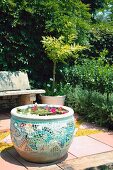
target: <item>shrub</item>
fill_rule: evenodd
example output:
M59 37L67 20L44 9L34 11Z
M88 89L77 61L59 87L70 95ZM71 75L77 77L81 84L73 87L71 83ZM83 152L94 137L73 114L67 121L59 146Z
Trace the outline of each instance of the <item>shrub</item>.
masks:
M55 84L54 91L52 91L52 83L53 79L51 78L50 77L50 81L47 81L49 82L44 84L44 88L46 92L46 95L51 96L62 95L60 96L65 95L66 95L69 90L71 90L71 88L70 84L66 83L68 84L61 83L63 82L57 82L59 83Z
M109 102L108 104L105 97L106 94L102 94L98 92L94 91L90 91L83 89L79 86L78 86L75 88L72 87L72 86L68 89L70 89L67 94L66 101L66 105L67 105L73 108L75 112L76 112L83 116L85 120L96 123L97 124L103 126L101 125L108 127L110 123L112 125L111 116L113 113L113 95L110 95Z
M88 54L94 57L97 57L100 51L104 50L106 48L108 52L106 56L109 62L113 64L113 49L112 51L113 45L113 25L109 22L101 22L100 20L100 22L94 25L93 26L91 30L90 38L90 42L91 48L89 52L91 54Z
M69 68L65 68L64 70L65 78L66 82L68 82L72 84L74 86L78 84L84 89L86 89L90 91L94 91L94 90L101 93L101 94L105 94L106 96L107 101L109 102L109 97L110 95L113 91L113 65L108 65L110 64L106 63L105 55L104 57L103 54L101 54L102 56L97 59L98 60L92 59L85 59L83 60L81 66L80 64L76 64L73 66Z

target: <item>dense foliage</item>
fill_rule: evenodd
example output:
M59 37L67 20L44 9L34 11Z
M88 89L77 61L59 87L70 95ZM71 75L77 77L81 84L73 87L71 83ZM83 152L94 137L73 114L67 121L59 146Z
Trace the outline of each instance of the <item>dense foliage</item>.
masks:
M76 45L87 46L91 47L78 54L78 60L76 64L70 59L69 62L69 66L65 72L66 83L71 83L64 85L63 83L59 84L57 89L62 93L67 94L67 104L72 106L78 113L87 113L86 116L89 120L94 121L100 124L105 124L111 122L110 116L113 112L112 103L113 99L112 95L113 91L113 51L113 1L111 0L66 0L34 0L30 1L26 0L0 0L0 66L0 70L13 70L11 71L20 70L27 71L30 77L32 86L40 88L44 87L44 83L48 84L48 81L52 74L53 64L47 57L47 55L44 50L42 42L42 37L54 37L57 39L62 36L64 37L64 44L71 44L72 40ZM60 77L63 81L63 75L61 78L62 64L59 62L57 70L58 77ZM79 84L80 88L75 87Z
M108 51L104 50L97 59L82 59L80 65L80 62L75 64L74 66L68 67L64 69L65 77L65 81L70 84L70 88L69 88L66 101L68 105L74 108L74 110L80 114L84 115L86 121L86 119L89 121L95 122L100 125L108 126L113 123L112 122L111 118L113 114L113 65L110 65L108 61L105 56L106 56L107 52Z
M87 55L89 58L90 56L94 57L98 57L100 52L104 50L105 49L107 49L108 53L108 55L106 56L110 62L111 63L113 63L113 54L112 50L113 46L113 1L111 0L92 0L94 1L88 0L82 0L85 4L89 4L90 8L90 12L92 16L91 18L92 20L92 26L90 31L89 42L91 46L90 51L88 51L84 54Z
M66 104L74 109L75 113L77 113L82 116L83 116L84 120L86 121L86 120L90 122L95 123L101 126L104 126L108 128L112 125L113 121L112 123L111 117L113 116L113 93L109 98L109 104L106 99L106 94L102 94L98 92L94 91L90 91L89 93L89 90L83 89L79 86L73 87L71 85L69 89L68 87L68 91L66 99Z
M88 31L90 28L90 20L89 7L81 2L80 0L74 1L69 0L68 1L48 0L31 1L25 0L18 1L16 0L0 0L0 17L1 15L0 22L0 66L1 70L24 70L28 71L28 73L32 75L31 78L37 80L37 87L40 82L47 81L52 71L51 67L51 63L45 56L46 54L44 53L41 41L43 36L49 35L54 36L57 38L62 35L65 37L65 41L67 42L70 36L74 35L73 36L76 42L82 44L86 44L88 41Z
M109 96L112 92L113 94L113 66L112 66L108 63L106 63L106 61L105 56L102 55L102 52L101 54L102 56L97 59L98 60L92 59L84 59L81 64L76 64L73 66L69 68L65 68L65 76L66 82L70 83L75 86L78 84L84 89L86 89L90 91L94 91L94 90L103 94L107 93L107 100L109 100Z
M112 63L113 65L113 53L112 48L113 50L113 23L111 26L109 23L105 23L101 22L103 23L98 23L95 25L94 25L90 35L90 42L91 48L89 54L90 55L91 55L96 58L100 55L98 54L105 49L109 52L107 53L106 57L111 65Z

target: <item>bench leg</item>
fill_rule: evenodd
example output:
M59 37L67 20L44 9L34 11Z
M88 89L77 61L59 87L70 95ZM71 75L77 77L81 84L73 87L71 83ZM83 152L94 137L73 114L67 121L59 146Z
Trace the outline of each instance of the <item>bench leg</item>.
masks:
M33 104L33 103L36 99L36 95L34 94L28 94L24 95L21 95L19 99L19 104L22 105Z

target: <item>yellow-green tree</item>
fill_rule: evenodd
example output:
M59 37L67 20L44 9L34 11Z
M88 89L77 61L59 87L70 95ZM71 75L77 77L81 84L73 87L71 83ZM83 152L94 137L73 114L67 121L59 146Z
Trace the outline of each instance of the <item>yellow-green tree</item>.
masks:
M85 46L81 46L77 44L73 43L73 44L66 43L64 42L64 38L65 37L61 36L58 38L53 37L49 36L45 36L47 37L41 37L43 38L42 42L48 57L49 57L50 61L51 59L53 63L53 89L55 85L56 71L56 64L59 62L65 62L65 60L66 60L70 57L77 58L77 55L76 55L78 51L81 51L86 48Z

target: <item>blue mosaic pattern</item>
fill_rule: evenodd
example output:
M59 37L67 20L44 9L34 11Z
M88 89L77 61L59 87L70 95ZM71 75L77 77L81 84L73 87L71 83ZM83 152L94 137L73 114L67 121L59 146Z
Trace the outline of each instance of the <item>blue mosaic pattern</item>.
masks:
M67 117L62 119L54 120L34 120L20 119L15 117L17 116L12 116L11 119L11 137L15 147L22 151L30 153L31 152L39 153L44 154L49 157L54 156L56 160L57 155L58 156L61 157L65 155L71 143L73 136L75 128L74 123L74 117L72 116Z

